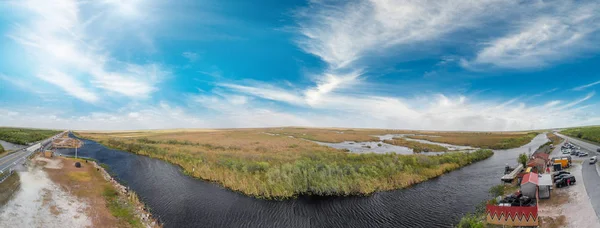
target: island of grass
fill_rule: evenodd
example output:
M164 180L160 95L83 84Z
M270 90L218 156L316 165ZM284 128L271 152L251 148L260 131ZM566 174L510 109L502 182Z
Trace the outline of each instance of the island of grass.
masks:
M36 129L12 128L2 127L0 130L0 140L16 144L25 145L42 140L49 138L61 132L56 130Z
M508 149L520 147L530 142L539 133L535 132L432 132L434 133L426 132L415 135L409 135L408 138L426 140L434 142L456 145L468 146L486 149Z
M3 146L0 144L0 155L4 154L6 152Z
M448 151L448 148L443 146L433 144L423 143L415 141L412 141L401 138L394 138L390 140L384 140L384 142L390 144L394 145L407 147L413 149L413 152L419 153L422 152L444 152Z
M589 126L591 127L586 127L572 128L564 130L563 129L560 133L570 136L596 143L600 143L600 126Z
M202 179L216 182L228 188L253 197L268 199L282 199L291 198L301 195L333 195L337 196L366 195L376 192L403 188L435 177L491 156L493 152L489 150L481 150L470 153L447 153L439 156L384 154L354 154L319 145L309 141L283 134L265 134L264 129L244 129L242 130L221 130L196 132L190 131L184 132L150 131L140 132L102 133L78 132L83 137L92 139L109 147L164 160L180 166L186 174Z

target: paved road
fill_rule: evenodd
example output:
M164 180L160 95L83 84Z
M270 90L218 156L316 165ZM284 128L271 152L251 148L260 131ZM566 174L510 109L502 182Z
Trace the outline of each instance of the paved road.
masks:
M589 197L592 205L598 218L600 218L600 175L598 171L596 165L590 165L588 161L590 156L596 156L600 155L597 151L599 147L593 144L589 143L560 134L556 134L566 139L570 142L581 147L581 150L589 153L589 156L583 158L582 169L582 174L584 181L586 190Z
M31 146L19 150L10 154L0 158L0 172L8 172L17 165L22 164L27 158L29 156L36 151L36 144L40 144L45 149L51 146L51 140L55 138L60 137L64 132L45 140L39 142Z

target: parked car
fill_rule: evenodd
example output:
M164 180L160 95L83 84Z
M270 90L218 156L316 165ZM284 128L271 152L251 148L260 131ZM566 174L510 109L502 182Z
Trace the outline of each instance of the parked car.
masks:
M556 181L555 182L557 188L566 187L564 186L570 185L574 185L576 182L576 180L574 176L572 175L567 175L562 178L561 178Z
M552 174L554 178L555 177L563 174L572 174L569 172L564 170L560 170L560 171L555 172Z
M570 174L562 174L554 177L554 181L555 183L559 181L559 180L564 178L568 176L573 176Z
M596 156L594 156L590 158L589 163L590 164L594 164L598 161L597 160Z

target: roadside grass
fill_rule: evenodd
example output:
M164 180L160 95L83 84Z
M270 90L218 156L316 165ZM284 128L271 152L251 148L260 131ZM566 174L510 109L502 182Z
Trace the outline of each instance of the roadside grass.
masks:
M428 140L428 141L458 145L468 146L486 149L508 149L520 147L530 142L538 133L536 132L438 132L436 133L428 133L417 135L409 135L408 138Z
M571 128L564 130L561 131L561 133L569 136L586 140L590 141L597 144L600 143L600 126L591 126L589 127Z
M0 146L0 155L5 154L3 153L7 152L1 144Z
M2 127L0 130L0 140L22 145L27 145L27 144L45 139L55 135L61 132L56 130L35 129L13 128Z
M564 139L558 136L553 133L547 133L547 136L548 138L554 146L557 146L564 141Z
M319 145L309 141L284 135L269 135L264 133L266 129L242 129L205 132L194 132L144 133L144 137L130 137L133 133L127 133L128 137L116 137L112 134L78 132L81 136L95 140L109 147L164 160L180 166L187 175L218 183L228 188L257 198L274 199L292 198L301 195L366 195L374 192L403 188L438 176L474 162L490 157L494 153L486 149L470 153L452 152L437 156L386 154L354 154Z
M9 177L1 183L0 184L0 207L4 206L14 195L20 187L21 183L20 184L19 174L15 172ZM7 174L2 174L5 175ZM0 177L2 176L1 174Z
M384 142L390 144L394 145L407 147L413 149L413 151L418 153L421 152L443 152L448 151L448 148L443 146L432 144L423 143L415 141L412 141L401 138L394 138L390 140L384 140Z

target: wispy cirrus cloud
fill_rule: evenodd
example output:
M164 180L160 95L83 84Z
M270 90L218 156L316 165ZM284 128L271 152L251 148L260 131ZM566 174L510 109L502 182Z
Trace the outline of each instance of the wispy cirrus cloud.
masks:
M464 68L479 69L488 66L517 69L539 68L548 66L552 63L572 57L583 52L589 52L597 49L594 44L600 41L596 35L600 29L600 18L597 13L600 9L600 5L596 2L564 1L550 1L548 2L536 2L532 4L527 4L524 9L527 15L516 21L515 29L507 34L486 43L484 48L478 51L474 59L470 60L462 59L461 64Z
M574 88L571 90L579 91L592 87L596 85L600 84L600 81L595 81L597 82L594 82L580 86Z
M115 94L133 98L146 98L153 92L157 90L156 84L169 74L157 64L138 64L117 60L111 55L111 51L104 44L107 37L95 37L92 33L97 33L104 27L95 24L109 20L113 20L115 15L110 13L114 10L131 16L137 14L132 3L114 5L111 1L81 2L73 0L63 0L56 2L52 2L36 0L10 2L15 11L27 15L26 21L18 21L13 24L13 29L7 36L24 48L29 59L25 61L29 65L37 66L32 68L30 73L41 79L62 89L67 93L81 100L92 103L96 102L107 94ZM84 14L89 8L98 7L103 10L94 15Z
M327 68L315 78L315 86L306 89L306 97L313 103L317 102L328 94L341 88L359 85L365 70L365 64L361 64L361 59L366 56L379 55L387 55L388 50L396 50L399 46L412 45L434 41L461 29L472 28L481 26L480 21L489 19L501 14L501 10L497 10L498 14L488 14L490 10L505 8L514 4L508 1L487 0L481 1L454 1L450 0L434 1L400 1L378 0L358 0L343 2L317 1L310 2L310 6L297 11L298 33L302 35L296 42L305 52L315 55L327 64Z

